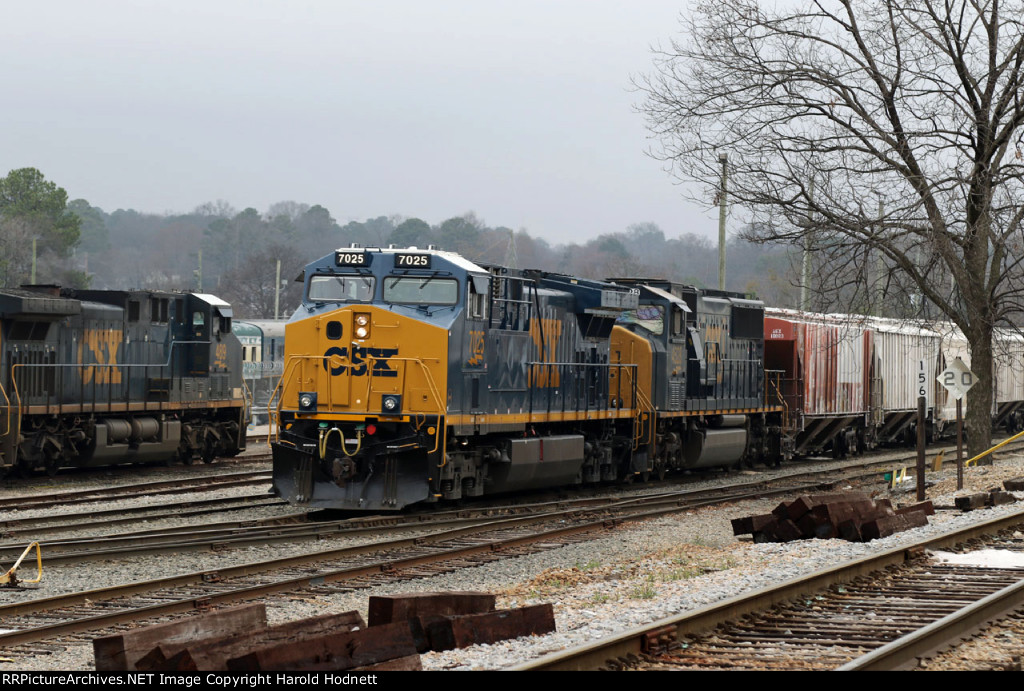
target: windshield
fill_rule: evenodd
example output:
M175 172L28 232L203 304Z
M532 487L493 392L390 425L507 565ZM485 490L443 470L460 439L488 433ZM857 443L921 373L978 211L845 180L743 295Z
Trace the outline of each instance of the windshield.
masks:
M393 303L435 305L455 305L458 299L458 284L456 280L430 277L397 277L391 276L384 279L384 300Z
M308 300L319 301L364 302L372 300L375 286L375 277L367 275L314 275L310 281L308 296Z
M643 305L634 310L628 310L621 313L616 322L623 325L637 325L655 335L661 335L664 330L664 314L663 307L655 305Z

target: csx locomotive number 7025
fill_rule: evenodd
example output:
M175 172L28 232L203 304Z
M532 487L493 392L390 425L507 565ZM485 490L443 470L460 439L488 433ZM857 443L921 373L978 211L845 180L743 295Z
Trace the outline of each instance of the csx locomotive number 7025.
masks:
M292 502L323 508L394 510L416 503L579 483L622 481L683 468L730 465L742 460L780 458L778 406L769 403L763 365L763 304L729 293L708 293L666 282L599 282L559 274L477 265L460 256L435 250L348 248L309 264L304 271L304 300L286 327L286 348L277 419L280 431L273 445L275 491Z

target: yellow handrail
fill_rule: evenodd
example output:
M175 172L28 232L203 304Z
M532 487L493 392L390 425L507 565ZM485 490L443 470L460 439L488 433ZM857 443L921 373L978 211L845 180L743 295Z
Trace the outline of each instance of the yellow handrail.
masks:
M391 357L387 361L411 362L418 365L422 371L439 416L443 416L446 410L442 403L440 395L429 369L421 358ZM278 396L278 392L288 377L291 370L304 360L323 360L323 355L290 355L281 378L271 395L271 401L278 397L278 415L283 404L283 396ZM369 354L366 361L369 375L367 379L366 390L366 398L368 401L372 383L373 363L378 359ZM429 453L435 453L442 445L442 437L446 437L446 426L438 424L435 434L435 446ZM274 427L280 416L271 415L268 443L270 439L274 434ZM441 433L444 427L445 432Z
M279 421L280 408L283 402L283 397L277 395L289 374L289 370L293 368L303 359L322 358L322 356L314 356L308 355L304 356L296 355L290 355L285 365L281 376L270 397L269 401L273 401L277 397L278 402L277 415L270 415L271 411L268 404L268 415L270 416L267 441L269 448L271 438L275 435L274 431L275 423Z
M411 357L393 357L383 358L389 362L412 362L419 366L427 383L439 416L443 415L447 411L443 405L437 388L429 369L421 358ZM368 402L371 393L373 373L375 369L373 365L379 358L368 354L366 360L368 371L365 396ZM435 446L429 453L436 453L440 447L442 435L440 423L435 431ZM446 458L442 458L442 464L438 467L443 467L446 463ZM404 388L404 376L403 378L403 390Z
M645 411L650 416L649 420L647 440L653 447L655 438L655 427L656 410L652 402L648 399L639 386L639 382L634 380L635 366L620 363L614 366L620 369L625 369L625 376L631 389L636 392L636 401L637 405L635 418L637 431L634 436L632 449L635 450L639 448L642 436L641 430L643 426L640 422L640 417Z

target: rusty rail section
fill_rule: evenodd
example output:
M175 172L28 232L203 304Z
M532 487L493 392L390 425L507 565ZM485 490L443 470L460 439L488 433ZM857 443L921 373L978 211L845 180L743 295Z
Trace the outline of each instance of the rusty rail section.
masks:
M973 632L1024 607L1024 579L915 631L839 667L838 671L891 671L908 669L914 666L920 658L928 657L967 637Z
M129 498L134 495L144 495L149 496L221 489L229 487L242 486L264 482L269 483L271 476L268 470L261 471L249 471L147 482L92 489L32 495L23 495L0 499L0 509L17 510L39 509L72 504L108 501Z
M835 567L823 570L774 586L731 598L715 604L658 621L594 643L554 654L516 666L515 670L580 671L614 668L626 661L667 652L669 648L688 637L709 633L720 625L787 603L797 598L822 591L831 586L846 583L921 556L924 550L947 548L975 539L983 538L1024 523L1024 508L1006 516L931 538L916 545L896 548Z

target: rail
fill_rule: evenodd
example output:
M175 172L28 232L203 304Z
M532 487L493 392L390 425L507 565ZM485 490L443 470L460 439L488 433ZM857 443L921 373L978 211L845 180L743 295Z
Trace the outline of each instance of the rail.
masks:
M11 418L10 416L11 402L1 381L0 384L0 394L2 394L5 402L4 406L7 413L6 418L7 428L1 436L8 436L11 432ZM20 417L20 405L19 407L19 419Z
M212 341L182 341L172 340L169 345L166 361L146 363L46 363L18 362L11 365L12 393L14 397L13 405L4 392L6 403L7 434L11 433L11 412L14 407L17 411L17 417L21 419L23 406L22 397L18 384L20 370L36 368L45 369L49 368L60 371L72 368L83 369L87 368L102 369L132 370L141 368L148 370L154 367L158 372L170 367L169 378L174 379L174 350L176 346L197 345L209 346ZM47 390L45 407L48 413L51 407L56 409L56 414L62 414L66 403L62 401L51 403L50 398L53 392ZM91 387L92 391L91 412L101 411L96 400L97 389L104 382L92 382ZM115 400L113 382L106 382L107 392L106 410L110 410ZM81 386L80 406L84 409L87 399L85 394L86 380L84 372L80 378ZM157 401L154 409L150 407L151 401L143 400L143 413L153 409L161 412L164 408L164 401ZM129 373L122 392L125 402L130 400L131 377ZM58 398L63 391L63 376L55 385Z
M634 400L638 403L634 420L634 436L632 449L635 451L639 449L643 439L645 426L647 431L646 442L652 446L652 456L656 438L655 432L656 408L640 387L635 377L637 370L635 365L627 366L626 376L631 380L631 389L634 395ZM648 424L644 425L642 416L645 412L648 416ZM616 397L616 400L621 400L621 397Z
M530 361L526 363L528 375L528 411L531 416L536 413L555 413L605 411L612 409L611 399L621 400L622 392L621 376L616 378L618 388L614 393L611 389L609 373L614 369L620 372L624 369L636 370L636 364L620 364ZM631 376L632 400L636 399L638 390L636 376ZM543 408L535 398L535 393L545 391Z
M438 414L442 415L446 410L429 368L421 358L397 357L385 358L390 362L411 362L418 365L426 381ZM437 424L435 434L435 446L429 453L435 453L440 448L446 448L447 434L445 425ZM371 366L379 359L371 355L367 357L368 369L366 391L367 401L372 390L372 383L375 367ZM405 396L405 378L403 369L402 388L402 395ZM447 461L443 459L441 465L442 467Z
M920 550L946 548L1017 526L1024 520L1024 510L928 538L914 546L900 545L884 551L810 573L785 582L742 594L640 626L625 632L575 648L566 649L510 668L521 671L583 671L600 669L610 660L640 656L646 653L652 642L675 641L710 631L720 624L736 620L784 602L807 596L836 584L841 584L886 568L902 564L920 554Z
M761 400L764 378L764 371L762 362L758 360L728 359L714 359L709 361L705 360L705 371L702 383L706 388L704 395L721 401L745 399L746 400ZM690 359L691 365L697 365L700 360ZM697 369L691 366L690 371Z

